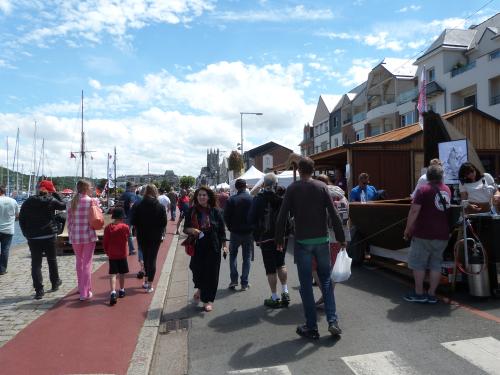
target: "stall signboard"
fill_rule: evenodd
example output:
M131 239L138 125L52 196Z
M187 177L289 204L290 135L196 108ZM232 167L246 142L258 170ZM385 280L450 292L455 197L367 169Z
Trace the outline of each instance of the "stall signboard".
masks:
M446 142L438 143L439 157L443 165L444 173L444 183L448 185L454 185L459 183L458 173L461 165L468 161L468 148L467 139L463 139Z

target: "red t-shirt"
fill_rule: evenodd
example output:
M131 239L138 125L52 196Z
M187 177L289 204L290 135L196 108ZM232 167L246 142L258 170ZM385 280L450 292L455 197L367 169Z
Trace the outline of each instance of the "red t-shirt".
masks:
M433 185L428 183L419 188L414 196L413 203L421 205L421 209L416 221L413 234L416 237L424 239L437 240L448 240L449 236L448 216L444 209L439 196L434 186L438 188L446 202L448 209L450 206L450 200L451 194L450 190L445 184L441 183L437 185Z
M128 254L128 246L129 228L127 224L123 223L116 224L112 223L105 227L104 233L103 246L106 253L110 259L126 259Z

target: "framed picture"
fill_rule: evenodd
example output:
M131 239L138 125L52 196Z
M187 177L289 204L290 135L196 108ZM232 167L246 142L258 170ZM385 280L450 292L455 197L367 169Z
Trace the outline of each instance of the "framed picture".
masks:
M458 174L460 167L463 163L468 161L468 146L467 139L463 139L446 142L438 143L439 157L443 164L444 174L444 184L451 185L458 184L459 182Z

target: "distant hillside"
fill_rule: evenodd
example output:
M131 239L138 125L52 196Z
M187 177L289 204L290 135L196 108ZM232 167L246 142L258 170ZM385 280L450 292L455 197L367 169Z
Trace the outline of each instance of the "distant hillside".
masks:
M57 190L62 190L66 188L74 189L75 185L78 180L78 177L72 176L59 176L57 177L48 177L48 179L52 180L55 185ZM19 177L15 177L18 175L10 169L10 183L11 189L15 189L16 183L16 178L18 178L20 190L26 191L28 189L29 179L29 175L19 173ZM7 168L0 166L0 185L7 186ZM91 182L95 183L100 180L95 179Z

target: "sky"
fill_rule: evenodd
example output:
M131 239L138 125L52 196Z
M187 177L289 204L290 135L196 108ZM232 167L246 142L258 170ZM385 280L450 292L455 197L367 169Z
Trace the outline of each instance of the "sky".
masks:
M37 154L39 159L41 140L45 140L45 175L79 175L78 162L70 157L70 151L78 151L80 139L81 92L84 92L84 122L87 150L94 152L86 167L96 177L105 177L108 154L117 148L117 174L146 174L149 162L150 172L159 174L170 168L178 175L198 175L202 166L206 165L206 150L218 148L225 157L237 147L240 137L240 112L262 112L263 116L244 115L244 150L273 141L297 151L304 124L312 121L320 94L341 95L365 80L371 68L387 57L400 58L402 64L414 61L445 28L462 28L478 23L500 11L500 0L459 0L451 1L377 0L113 0L0 0L0 165L6 166L6 146L9 139L11 165L17 127L20 131L19 165L25 173L33 170L33 140L36 121L37 127Z

